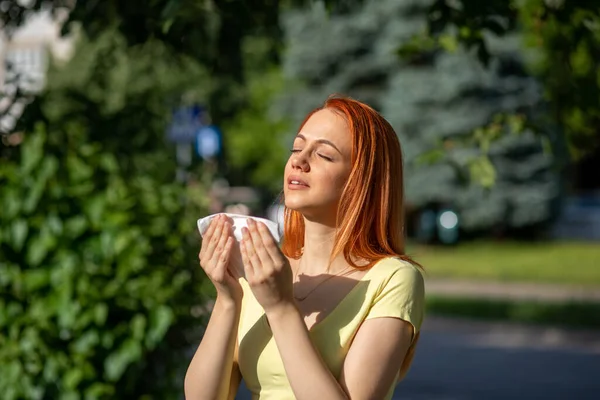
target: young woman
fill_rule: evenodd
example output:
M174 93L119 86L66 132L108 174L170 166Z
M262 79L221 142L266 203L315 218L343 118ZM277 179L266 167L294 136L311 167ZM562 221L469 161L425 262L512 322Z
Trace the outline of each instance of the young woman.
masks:
M404 254L402 153L397 136L388 122L369 106L348 98L330 97L323 106L308 115L297 134L285 169L284 184L285 217L283 241L279 247L264 224L250 223L240 244L245 278L234 276L229 261L234 242L229 221L223 216L216 218L205 235L200 253L200 264L217 289L217 297L207 329L187 372L185 380L185 399L234 399L242 377L256 400L300 399L390 399L396 383L404 377L411 363L424 313L424 283L419 267Z

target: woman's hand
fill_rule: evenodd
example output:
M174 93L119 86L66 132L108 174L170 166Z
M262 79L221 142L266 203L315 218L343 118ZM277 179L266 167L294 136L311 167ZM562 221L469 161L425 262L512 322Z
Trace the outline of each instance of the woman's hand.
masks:
M232 273L229 266L231 251L234 241L232 234L232 227L226 215L218 215L212 220L208 229L203 239L201 249L199 256L201 266L216 288L218 299L225 301L231 301L238 305L241 301L243 292L240 284L237 279Z
M255 297L267 314L271 311L280 307L294 304L293 295L293 278L291 268L287 259L282 253L267 227L263 223L248 219L248 228L243 229L243 238L241 242L241 254L247 280Z

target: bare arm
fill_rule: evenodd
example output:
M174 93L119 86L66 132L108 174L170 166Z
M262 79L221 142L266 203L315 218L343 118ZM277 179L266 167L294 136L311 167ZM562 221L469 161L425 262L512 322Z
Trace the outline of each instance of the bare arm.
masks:
M382 399L397 381L400 373L405 374L405 361L409 361L413 353L408 351L417 343L410 341L413 336L413 326L408 322L397 318L385 317L371 319L364 321L356 335L344 362L340 381L351 399Z
M184 383L185 399L190 400L224 400L234 397L241 379L236 359L237 330L240 318L243 290L237 279L232 275L229 269L229 262L233 240L231 232L231 224L225 216L219 215L212 221L202 241L202 247L199 255L201 267L215 286L217 293L217 297L210 320L202 340L187 370Z
M357 333L344 364L340 382L337 381L325 364L317 350L312 343L306 326L298 310L292 307L273 311L269 319L274 338L282 358L288 379L296 398L300 400L317 398L336 399L383 399L396 380L402 364L411 343L413 328L410 323L396 318L378 318L365 321Z
M206 400L234 398L241 379L235 356L235 351L237 336L237 328L240 316L239 306L227 301L222 301L217 298L208 326L201 342L188 368L185 378L185 400Z

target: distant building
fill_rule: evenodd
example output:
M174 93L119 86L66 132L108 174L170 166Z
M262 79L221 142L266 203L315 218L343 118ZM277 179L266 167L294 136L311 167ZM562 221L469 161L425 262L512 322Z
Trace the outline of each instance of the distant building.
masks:
M65 60L71 55L73 41L69 38L60 38L60 28L62 19L53 20L49 12L43 11L31 16L10 38L5 31L0 31L0 83L0 90L10 93L10 88L6 86L7 82L11 82L11 73L17 73L19 78L18 83L23 89L34 92L42 89L45 83L45 78L50 58L53 57L58 60ZM11 100L7 98L0 102L0 127L3 131L10 130L16 119L22 111L23 104L16 104L12 109L8 110ZM11 70L6 67L11 64Z

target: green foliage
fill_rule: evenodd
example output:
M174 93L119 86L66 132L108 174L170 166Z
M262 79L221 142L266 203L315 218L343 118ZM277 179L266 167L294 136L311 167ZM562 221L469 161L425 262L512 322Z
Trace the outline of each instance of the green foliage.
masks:
M456 48L458 42L468 50L473 49L482 63L488 65L492 57L485 37L486 33L492 32L497 35L503 35L511 31L516 26L516 7L514 1L496 0L481 1L477 0L458 0L454 1L438 0L431 0L428 5L427 16L428 27L426 35L435 39L444 48Z
M521 2L520 19L525 28L527 43L530 48L538 52L539 56L533 65L534 71L545 83L546 96L550 103L553 115L564 130L571 154L576 158L584 156L600 146L600 74L600 55L597 51L600 47L600 3L592 0L572 1L554 1L529 0Z
M248 37L244 43L244 58L246 62L246 73L247 78L246 91L247 102L234 117L223 124L226 155L231 178L240 180L234 184L251 184L256 187L264 189L271 195L281 191L283 169L287 159L287 155L290 124L286 117L276 115L269 110L271 104L277 96L293 87L293 83L284 78L280 67L272 63L267 56L269 49L268 41L260 37Z
M249 0L222 0L200 1L164 0L106 0L100 1L30 0L25 2L3 1L0 10L0 25L9 33L22 24L31 11L44 9L61 16L61 11L69 10L63 30L69 31L76 27L95 42L103 34L107 27L115 27L128 46L139 46L151 41L158 41L175 54L188 56L211 71L210 84L207 81L208 103L213 121L219 124L234 116L239 108L247 104L248 99L244 97L246 62L243 52L243 42L248 37L259 36L267 39L268 50L264 57L271 63L278 63L282 37L279 25L279 13L283 8L304 6L314 0L263 1ZM332 12L347 10L355 0L324 0Z
M194 325L189 309L200 301L198 268L194 253L198 245L194 239L195 219L200 212L198 197L178 186L158 181L152 176L125 177L115 157L100 144L89 140L84 127L74 122L66 131L47 131L45 124L38 124L34 131L28 133L14 160L7 160L0 165L0 256L0 366L0 389L4 399L35 398L80 399L161 397L170 399L182 383L175 380L181 373L185 330Z
M496 55L487 68L483 68L476 58L461 48L452 53L438 52L416 64L405 62L402 69L391 80L382 110L398 131L405 154L407 200L414 206L421 207L431 204L449 204L460 212L462 229L473 231L495 228L510 229L540 226L552 221L560 195L560 176L556 168L560 153L546 151L542 137L553 138L553 133L542 117L544 109L540 86L534 78L527 75L519 45L521 38L517 35L507 35L502 38L488 39L487 46ZM438 155L435 163L423 163L423 156L433 151Z
M93 42L82 34L79 38L73 57L65 64L52 65L48 72L46 87L27 108L17 127L23 130L31 130L37 121L47 121L53 129L61 131L75 122L87 128L90 140L101 142L105 148L115 154L124 173L152 173L165 182L173 178L175 165L169 146L165 141L166 127L171 115L171 108L184 103L201 102L207 98L206 86L202 83L209 81L207 72L196 62L189 58L172 52L163 43L153 41L130 47L115 27L108 27Z
M597 50L599 39L600 4L595 0L452 0L414 0L404 4L426 18L418 30L412 33L412 41L400 36L393 46L403 57L422 58L422 52L442 49L454 51L461 47L474 52L485 65L489 65L496 56L489 46L488 37L509 34L517 28L525 30L533 49L540 50L541 58L535 70L542 79L552 106L551 118L556 118L575 158L586 154L598 145L599 91ZM32 0L25 2L4 1L0 14L0 22L7 33L22 24L30 11L44 8L57 12L65 8L71 8L65 28L79 25L85 34L94 39L102 35L107 26L115 26L129 45L137 46L152 40L163 43L165 47L176 54L189 56L212 72L207 97L214 120L219 124L232 118L240 108L248 105L245 88L247 54L243 51L243 42L247 37L258 36L265 38L269 48L264 57L271 63L279 62L282 45L281 13L292 8L322 4L324 12L332 18L359 9L367 3L363 0L296 0L269 2L244 0L184 1L177 0L129 1L110 0L93 2L54 0ZM346 46L338 40L341 49Z
M404 152L407 202L416 209L433 204L451 205L461 214L461 228L471 231L499 226L513 228L540 225L553 217L555 202L560 194L558 176L553 168L556 155L545 152L533 124L549 137L551 132L540 121L542 98L540 84L527 74L519 48L521 37L513 35L486 40L486 47L496 55L485 69L476 55L459 45L451 52L439 50L435 44L424 50L414 51L408 59L397 59L398 43L408 43L418 50L421 43L414 42L427 28L428 4L412 0L389 0L370 4L353 13L331 17L324 8L315 7L304 12L290 12L284 19L288 49L283 60L285 76L300 80L305 84L304 88L285 93L272 105L278 112L292 116L297 123L312 108L319 105L331 93L343 93L369 103L385 115L399 134Z
M231 150L228 154L229 165L234 169L250 171L250 175L245 177L255 186L264 188L272 192L276 192L281 190L283 171L285 165L287 149L285 141L288 137L289 125L286 120L269 115L269 107L274 97L284 90L284 81L279 70L275 68L266 73L261 73L249 78L248 86L249 96L248 106L244 107L231 122L224 125L226 145Z
M489 45L494 36L510 35L517 30L524 35L528 53L536 54L535 60L529 60L535 76L543 82L546 100L551 104L548 117L560 126L571 155L576 159L592 152L600 145L598 126L600 117L600 78L597 72L600 68L600 56L597 50L600 45L600 3L594 0L494 0L490 1L470 0L432 0L428 3L427 18L427 29L416 33L412 40L401 43L398 52L406 60L425 52L442 49L453 51L459 45L475 52L484 65L489 66L496 55Z
M499 299L461 298L430 296L427 300L427 308L429 312L444 316L497 321L503 320L507 321L550 326L563 326L571 329L576 327L580 328L597 329L600 325L600 304L593 302L580 301L554 302L547 303L533 300L520 301Z
M195 220L207 212L207 195L202 183L185 187L174 183L176 163L173 150L164 137L172 106L205 99L206 71L190 58L176 54L154 39L131 47L115 28L109 26L93 41L81 34L73 58L64 65L53 65L48 72L46 89L28 106L18 125L25 138L23 145L5 152L0 166L0 360L0 389L5 399L36 398L180 398L186 353L194 339L188 336L201 321L190 313L205 301L208 293L197 261L198 241Z

